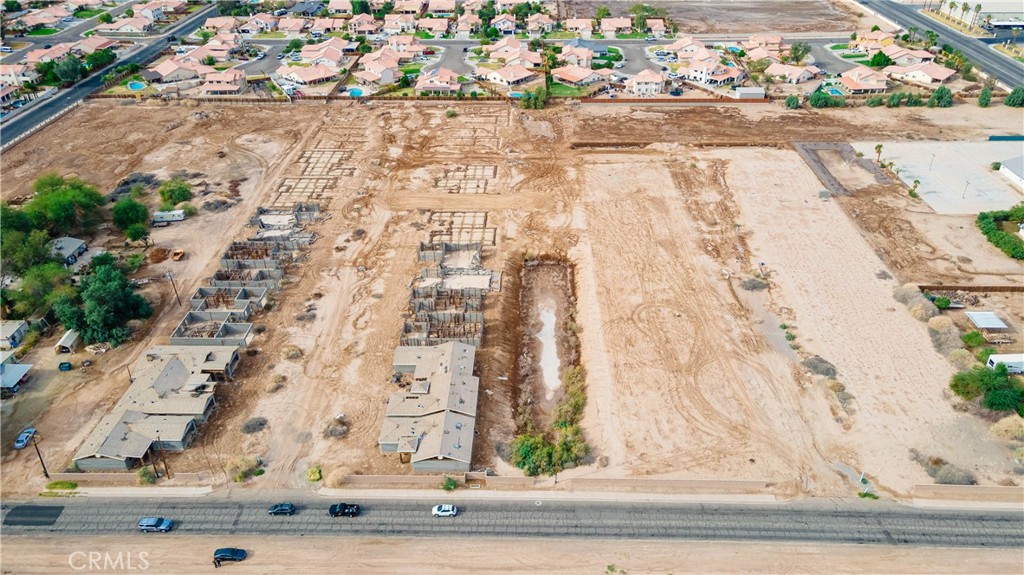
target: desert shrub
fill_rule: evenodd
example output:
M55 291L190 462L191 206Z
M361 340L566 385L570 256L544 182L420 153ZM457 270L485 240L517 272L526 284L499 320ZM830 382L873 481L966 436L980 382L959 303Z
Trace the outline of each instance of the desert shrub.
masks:
M982 400L982 406L993 411L1016 411L1020 410L1024 401L1024 390L1012 384L987 391Z
M951 90L945 86L939 86L932 94L927 103L929 107L950 108L953 104L953 96Z
M458 485L457 481L455 478L446 475L440 485L440 488L446 491L452 491L456 489Z
M458 112L454 109L447 109L445 113L446 118L455 118L458 114Z
M833 378L837 375L837 371L834 365L817 355L815 355L801 362L803 366L813 373L831 378Z
M945 460L939 457L932 457L926 456L917 450L912 448L909 452L910 456L910 459L921 465L929 476L934 478L942 467L948 463Z
M990 432L997 437L1005 441L1024 442L1024 417L1014 414L1001 419L990 427Z
M799 97L794 95L790 95L785 99L784 104L787 109L797 109L800 105L800 101Z
M146 259L146 254L137 253L128 255L125 260L125 265L129 273L134 273L142 266Z
M943 296L939 296L934 299L933 303L940 310L945 310L949 308L952 302L951 302L950 298Z
M919 299L913 301L908 305L908 309L911 315L912 316L920 321L927 321L938 314L938 310L933 303L921 296Z
M349 432L349 427L343 423L339 422L333 422L326 427L323 433L323 437L338 439L346 437Z
M173 179L164 182L159 189L159 193L161 201L160 206L162 210L171 210L176 205L182 202L186 202L192 198L191 186L182 179Z
M963 343L969 348L974 348L982 345L986 343L986 341L982 333L978 331L972 331L965 334L961 337Z
M253 475L260 468L260 463L258 459L251 457L240 456L233 459L225 466L225 470L228 476L235 482L242 482Z
M984 365L987 365L988 360L991 355L995 354L997 350L991 347L986 347L976 352L976 356L979 362L980 362Z
M343 485L348 474L345 469L340 468L332 471L324 478L324 486L330 488L338 488Z
M190 217L195 216L198 212L198 208L191 203L185 202L180 205L179 209L183 210L185 216Z
M283 346L281 351L282 355L285 359L296 359L301 358L303 354L302 350L298 347L292 344L287 345Z
M318 465L314 465L307 470L306 477L308 481L313 482L317 482L321 481L322 477L322 468Z
M552 426L556 428L566 428L578 423L586 403L585 383L586 373L583 367L578 366L562 371L563 397L556 406Z
M78 485L76 482L68 481L52 481L46 484L46 489L51 490L73 490L77 489Z
M935 474L935 481L937 484L950 485L972 485L976 484L976 480L972 473L964 469L952 464L946 464Z
M1015 259L1024 259L1024 241L1016 234L1009 233L1001 229L1000 222L1005 221L1013 221L1017 222L1024 221L1024 202L1009 210L979 213L976 219L976 224L989 241L1008 256Z
M995 411L1019 411L1024 410L1024 389L1014 380L1010 378L1005 365L999 364L994 370L981 365L976 366L969 371L954 375L950 383L950 389L959 396L967 400L972 400L983 395L982 404L985 408Z
M263 475L264 473L265 475L265 469L261 468L258 468L253 471L251 475L254 477L258 477Z
M962 372L970 370L975 364L975 358L970 352L964 349L953 349L947 356L947 358L950 362L958 371Z
M265 429L267 422L266 418L260 417L254 417L247 420L242 427L242 433L249 434L257 433Z
M740 284L741 288L748 291L761 291L768 288L768 284L762 280L758 278L749 278L744 280Z
M841 97L834 97L824 92L819 91L812 94L809 98L810 105L814 108L845 107L845 99Z
M886 101L886 107L893 108L898 108L903 101L906 97L906 94L902 92L897 92L890 94Z
M275 383L285 383L287 380L287 376L282 374L275 374L271 380Z
M136 474L137 478L137 483L140 485L152 485L156 483L156 476L152 469L146 466L140 468Z
M929 335L936 350L943 355L947 355L954 350L961 348L961 339L959 330L949 317L941 316L935 316L928 320Z
M542 434L528 432L519 435L514 438L511 445L510 462L515 466L523 470L527 476L535 476L553 469L554 449L552 444L546 441Z
M273 382L268 383L265 389L266 393L272 394L277 392L284 388L284 384L281 382L271 381Z
M992 89L986 86L981 90L978 101L978 106L984 108L989 107L991 100L992 93Z
M877 107L883 105L883 98L880 96L874 96L866 99L866 105L869 107Z
M894 288L893 292L893 296L896 301L905 305L914 300L922 294L915 284L906 284L903 286Z

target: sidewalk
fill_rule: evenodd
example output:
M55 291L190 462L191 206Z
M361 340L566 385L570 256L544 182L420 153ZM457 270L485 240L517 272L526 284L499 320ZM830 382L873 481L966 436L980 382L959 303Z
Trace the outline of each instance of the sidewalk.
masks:
M94 497L117 498L189 498L206 496L214 491L211 486L203 487L82 487L72 492L75 496Z
M415 499L465 501L482 500L524 500L537 502L588 501L655 503L695 503L750 504L775 504L786 503L771 494L699 494L616 492L590 491L560 491L461 489L447 492L437 489L357 489L323 488L316 492L319 497L359 499Z

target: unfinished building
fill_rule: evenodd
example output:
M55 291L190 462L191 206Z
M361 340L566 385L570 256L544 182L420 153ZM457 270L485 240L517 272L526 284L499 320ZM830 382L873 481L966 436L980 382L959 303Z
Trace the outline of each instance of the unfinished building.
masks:
M246 321L250 315L242 311L230 310L228 311L193 311L187 312L170 337L170 344L175 345L186 345L205 346L218 345L247 347L253 336L253 325Z
M476 350L474 346L455 342L429 347L398 347L394 353L393 366L400 378L399 385L408 389L394 393L389 397L379 440L379 447L382 453L399 453L403 460L410 461L415 471L456 473L470 471L480 379L473 375Z
M258 310L262 310L266 304L269 292L268 288L227 288L199 287L189 299L189 304L191 311L225 310L247 310L250 314Z

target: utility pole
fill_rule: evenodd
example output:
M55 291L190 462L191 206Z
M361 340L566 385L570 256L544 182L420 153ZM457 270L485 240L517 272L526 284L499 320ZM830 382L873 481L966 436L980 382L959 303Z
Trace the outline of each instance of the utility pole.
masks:
M167 271L166 276L170 281L179 307L182 305L174 280L172 272Z
M962 199L965 199L967 189L968 189L970 182L967 180L965 180L965 185L964 189L962 193Z
M37 444L37 434L34 433L32 437L33 441L33 447L34 447L42 467L43 473L45 478L49 479L50 476L46 467L40 451Z
M165 476L169 479L172 478L168 468L164 451L162 448L162 442L159 435L157 437L157 444L161 461L163 464L165 472Z
M132 375L130 371L130 365L126 364L126 369L129 376L129 381L130 385L134 380Z

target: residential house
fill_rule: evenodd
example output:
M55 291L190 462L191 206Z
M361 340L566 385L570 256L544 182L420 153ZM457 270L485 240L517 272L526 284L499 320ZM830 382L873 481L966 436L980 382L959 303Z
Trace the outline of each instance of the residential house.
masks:
M206 19L202 27L203 30L214 32L227 31L232 32L237 30L239 23L237 19L230 16L225 16L221 17L211 17Z
M607 80L613 71L607 69L597 70L592 70L588 68L572 64L551 70L551 76L560 83L575 86L584 86Z
M496 29L504 35L512 35L515 33L516 25L516 18L510 14L504 13L499 14L490 21L489 26Z
M587 68L592 66L594 54L590 49L579 47L568 47L563 49L559 58L567 64Z
M426 48L424 45L420 44L418 39L412 35L398 35L389 37L387 41L387 47L394 52L400 61L412 60L416 56L422 53Z
M492 62L496 61L508 65L521 65L527 68L532 68L541 66L543 62L543 56L538 52L530 51L526 43L513 37L506 37L494 44L483 47L484 51L489 54L489 58Z
M578 38L574 38L563 43L563 49L571 47L579 47L586 48L592 51L595 56L605 56L609 53L607 45L588 40Z
M16 86L0 83L0 105L5 106L11 105L19 94L19 88Z
M164 8L162 4L158 2L152 2L136 5L133 9L136 16L140 16L155 22L164 19Z
M291 38L297 37L305 33L308 24L307 20L303 18L288 17L284 17L278 20L277 30L284 33Z
M60 5L54 5L37 10L39 14L47 14L59 20L68 16L72 16L73 12L65 7Z
M582 38L589 39L593 31L593 20L586 18L570 18L565 21L563 26L565 30L574 33L579 34Z
M631 94L642 96L659 94L663 92L665 81L661 74L649 69L645 69L625 82L626 91Z
M519 5L524 4L529 2L531 0L495 0L495 8L499 11L509 11Z
M369 35L376 34L379 29L379 24L371 14L357 14L348 21L348 33L355 35Z
M454 16L456 12L456 0L429 0L427 10L428 13L432 14L435 18L439 17L444 18L450 18Z
M840 75L840 81L850 93L854 94L877 93L884 92L887 88L887 78L885 74L862 65L858 66L845 72Z
M200 88L200 93L208 95L234 95L242 93L245 89L246 85L245 73L241 70L234 68L216 72L205 75L203 79L206 82Z
M290 81L297 84L307 86L319 84L335 79L338 75L337 71L321 64L315 64L308 67L293 67L283 66L278 70L278 74Z
M414 16L418 16L422 13L425 6L425 0L397 0L394 4L394 8L393 13L410 15Z
M77 353L82 343L80 334L74 330L67 330L53 347L55 354L58 355L66 353L70 354Z
M676 40L671 44L665 47L664 50L676 54L677 58L682 59L686 58L700 50L705 50L706 46L703 42L688 36L685 36Z
M438 67L424 74L420 74L415 85L415 89L417 93L427 92L432 94L449 95L455 94L461 91L462 86L458 79L458 74L447 68Z
M476 74L484 76L487 81L506 86L513 86L525 83L533 80L537 78L537 74L520 64L514 65L507 65L497 70L480 69Z
M684 73L683 77L690 81L715 86L731 84L740 79L743 74L741 70L735 67L724 65L717 61L692 61L685 69L685 73L683 68L678 69L676 73Z
M38 79L39 75L34 68L24 64L0 64L0 83L16 87L22 86L27 82L35 83Z
M34 68L36 64L44 62L61 60L70 53L75 44L72 43L62 43L53 45L51 48L42 48L29 51L26 56L26 63Z
M67 267L76 263L79 256L80 256L88 250L86 243L82 240L65 236L52 240L50 247L52 255L56 257Z
M5 398L17 393L29 378L29 372L32 368L32 364L24 364L18 363L13 360L13 352L5 352L7 355L0 364L0 396Z
M654 36L659 39L665 37L669 30L667 25L664 19L646 19L646 27L644 31L649 34Z
M22 320L3 320L0 324L0 350L10 350L18 347L23 341L28 331L28 323Z
M891 78L895 80L914 82L920 84L942 84L954 75L957 71L929 61L903 66L894 65L883 68L883 72Z
M92 10L102 8L103 0L66 0L63 5L68 11L73 12L81 10Z
M542 34L548 33L554 30L555 22L548 14L538 12L527 17L526 26L527 31L532 37L536 37Z
M889 32L878 30L873 31L858 31L856 39L852 40L848 43L848 47L851 51L860 52L871 54L885 47L895 43L895 35Z
M465 13L477 13L485 4L484 0L465 0L462 4L463 9Z
M361 83L382 86L396 82L400 76L399 66L400 62L400 55L394 50L388 47L384 47L377 51L363 56L360 60L361 69L351 74Z
M130 18L125 18L108 23L100 23L95 27L96 33L119 34L140 34L148 32L152 30L154 25L154 21L142 16L135 16Z
M354 52L359 47L357 43L348 41L341 38L333 37L325 41L315 44L304 46L300 53L303 62L310 64L322 64L337 70L341 68L345 61L345 54Z
M926 50L914 50L905 48L896 44L891 44L882 48L881 52L890 58L896 66L908 66L925 62L931 62L936 58L933 54Z
M231 381L241 359L240 348L229 346L206 346L190 345L178 346L167 345L152 347L145 351L145 356L172 357L181 361L191 373L208 374L214 381Z
M815 66L800 66L777 63L771 63L764 71L764 75L781 79L791 84L796 84L811 81L824 74L821 70Z
M209 74L216 72L215 68L203 64L191 61L181 61L175 57L169 58L143 72L143 75L147 80L162 83L171 83L198 79Z
M310 28L310 33L315 37L337 32L343 31L348 23L345 20L340 18L315 18L311 27Z
M352 15L352 4L351 0L329 0L327 8L330 14Z
M19 30L29 31L53 25L61 19L47 12L39 11L31 11L16 18L10 27Z
M299 2L286 11L295 18L310 18L319 14L323 8L321 1L309 1L305 2Z
M278 19L268 13L257 13L250 18L247 22L238 28L239 33L252 35L271 32L277 29L278 23Z
M153 5L160 6L164 15L187 12L188 4L185 0L153 0L146 5ZM136 9L136 13L138 13L138 9Z
M458 18L456 26L456 39L463 40L469 40L471 34L479 33L482 23L481 19L475 13L467 12Z
M403 34L415 31L416 27L416 20L412 15L406 14L386 14L384 22L383 31L393 35L398 34Z
M72 52L78 55L84 55L89 54L106 49L114 49L118 46L118 41L94 35L82 40L74 44L72 48Z
M436 37L439 37L447 34L450 21L444 18L422 18L417 21L417 30L427 32Z
M621 17L619 18L605 18L600 21L600 28L602 33L606 35L627 34L632 32L632 22L630 18Z

